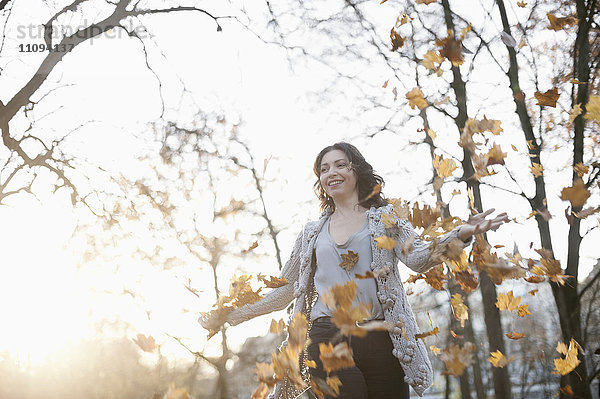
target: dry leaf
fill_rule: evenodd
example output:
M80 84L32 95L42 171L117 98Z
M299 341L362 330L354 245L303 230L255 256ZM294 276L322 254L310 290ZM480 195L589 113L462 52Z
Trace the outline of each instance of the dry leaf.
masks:
M390 32L390 38L392 46L392 51L395 51L402 47L403 47L406 38L402 37L398 32L397 33L394 27L393 27Z
M338 265L342 268L348 272L352 270L356 263L357 263L359 258L358 253L356 253L350 250L349 249L347 254L341 254L342 262Z
M573 208L583 206L591 194L581 179L577 179L573 185L562 189L560 198L564 201L568 200Z
M513 297L513 291L511 290L507 294L499 293L498 292L496 306L500 310L504 310L513 311L518 309L521 301L521 297Z
M490 353L491 355L488 359L489 362L495 367L499 367L501 368L505 366L509 363L515 358L511 357L507 359L499 350L494 352Z
M460 294L456 293L456 294L452 295L451 301L452 311L455 318L460 321L462 329L464 327L465 321L469 319L468 312L468 307L463 303L463 299Z
M151 336L146 336L142 334L137 334L137 337L132 340L144 351L147 352L153 352L156 348L156 344L154 338Z
M560 95L557 88L553 88L543 93L537 91L533 94L538 101L537 105L544 106L555 107L558 99Z
M522 8L526 7L527 3L526 3L523 1L519 1L517 2L517 6L518 6Z
M517 340L522 338L526 336L525 335L521 333L510 332L506 334L505 335L510 339Z
M574 396L575 394L570 385L566 385L565 387L561 387L559 388L560 392L564 393L565 395Z
M563 29L566 25L567 26L577 25L577 19L571 16L567 17L557 17L552 13L547 13L547 17L550 23L548 29L556 31Z
M464 61L464 57L462 53L462 40L458 40L449 35L446 39L436 40L436 46L441 47L440 52L440 56L446 58L451 62L453 66L457 66L461 65Z
M355 366L352 354L352 349L348 346L347 342L343 342L339 343L334 346L330 343L322 343L324 342L319 343L320 358L324 367L322 368L328 373L341 369Z
M426 101L420 88L416 87L410 91L406 94L406 98L408 99L410 108L412 109L419 108L420 110L426 108L428 105L427 101Z
M440 328L436 327L432 330L427 332L415 334L415 339L419 339L420 338L422 339L429 336L436 335L439 333L439 329Z
M270 333L279 334L284 331L286 326L284 321L281 319L277 322L273 319L272 318L270 325L269 331Z
M440 355L440 359L446 364L446 370L442 373L457 376L459 376L463 374L465 368L469 366L473 361L473 352L475 349L475 344L468 342L462 347L451 343L448 348L444 349Z
M565 358L554 359L555 369L553 372L553 374L567 375L577 367L581 362L578 358L578 352L579 344L574 340L576 339L571 339L568 349L564 343L560 342L557 346L557 351L565 356Z
M433 162L433 166L439 176L445 179L451 176L453 171L458 168L456 164L453 159L445 159L439 155L435 155Z
M377 244L377 247L380 248L384 249L391 250L396 247L396 241L393 239L389 237L384 235L385 236L376 237L375 240Z
M276 288L281 287L288 284L287 280L284 278L278 278L270 275L268 280L264 275L260 274L257 276L258 280L263 282L267 288Z
M504 158L506 157L507 153L502 152L500 145L494 144L492 147L485 156L487 160L487 166L493 165L496 164L504 165Z
M600 96L590 95L588 102L586 105L586 113L584 114L584 118L590 120L600 121Z
M581 104L577 104L573 106L573 107L569 112L569 123L573 123L573 122L577 116L581 114L582 112Z
M530 168L531 172L536 178L542 176L543 172L543 166L540 164L533 162L531 167L530 165Z

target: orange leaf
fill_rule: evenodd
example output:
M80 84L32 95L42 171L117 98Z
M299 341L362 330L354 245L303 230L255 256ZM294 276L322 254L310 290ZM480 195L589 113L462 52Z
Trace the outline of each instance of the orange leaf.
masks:
M281 287L288 284L287 280L284 278L278 278L273 276L269 276L269 280L264 276L260 274L257 276L258 280L263 282L267 288L276 288Z
M505 335L510 339L517 340L522 338L526 336L525 335L521 333L510 332L506 334Z
M410 91L405 95L409 102L411 109L419 108L420 110L426 108L428 105L420 88L416 87Z
M420 338L422 339L429 336L436 335L439 333L439 329L440 328L436 327L432 330L427 332L415 334L415 339L419 339Z

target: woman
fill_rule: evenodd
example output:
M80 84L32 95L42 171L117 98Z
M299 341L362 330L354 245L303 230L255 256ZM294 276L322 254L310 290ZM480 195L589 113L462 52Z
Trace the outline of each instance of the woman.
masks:
M331 373L339 378L342 384L338 398L351 399L364 399L409 398L409 384L420 397L432 383L432 369L423 341L414 337L418 328L401 282L397 267L398 260L419 274L438 264L428 256L431 242L420 240L408 220L398 218L394 227L386 227L382 221L382 213L393 213L393 206L387 203L381 194L370 195L377 184L383 185L383 180L352 144L340 142L322 149L315 160L314 171L318 179L314 186L323 211L319 220L308 222L297 238L291 255L282 272L289 284L273 290L258 302L244 306L229 313L227 323L235 325L257 316L285 308L292 300L296 299L292 316L301 311L311 323L309 331L310 343L307 349L307 358L316 362L317 367L309 369L312 380L327 378L319 357L319 343L339 339L338 328L330 321L331 311L319 298L332 286L353 281L357 284L356 302L371 303L371 319L378 319L402 326L389 331L370 331L363 339L353 336L346 340L352 349L355 366ZM440 237L439 243L443 245L455 240L455 244L463 248L470 244L473 235L497 228L509 219L504 213L490 220L484 218L494 210L490 210L470 217L467 223ZM274 397L290 399L299 393L287 380L276 387ZM390 250L379 247L374 238L386 235L396 240L396 247ZM351 251L359 256L353 264L342 263L343 256ZM376 278L358 279L354 276L372 271ZM413 241L410 251L403 245L410 236ZM204 321L205 328L212 323Z

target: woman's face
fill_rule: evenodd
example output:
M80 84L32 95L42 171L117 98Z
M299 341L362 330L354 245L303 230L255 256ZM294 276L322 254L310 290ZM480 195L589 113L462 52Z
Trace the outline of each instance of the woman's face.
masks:
M350 164L346 155L343 151L335 149L328 152L322 157L320 168L320 182L327 194L335 200L345 198L353 195L355 191L358 192L356 175L354 171L349 168Z

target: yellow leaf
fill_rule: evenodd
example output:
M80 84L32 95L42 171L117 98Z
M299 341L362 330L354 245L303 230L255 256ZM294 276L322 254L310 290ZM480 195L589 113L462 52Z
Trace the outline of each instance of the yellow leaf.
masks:
M571 339L568 349L564 343L560 342L557 347L557 351L561 354L565 355L565 358L554 359L555 369L553 372L553 374L567 375L577 367L581 362L578 358L578 350L579 344L573 339Z
M438 0L416 0L416 3L419 4L423 4L427 5L435 2Z
M464 327L465 321L469 319L468 312L468 307L464 304L462 296L457 293L453 295L452 294L451 303L453 314L456 319L460 321L462 329Z
M327 377L326 379L326 383L331 390L335 395L338 395L340 390L339 388L342 384L341 380L336 376L332 377Z
M446 159L436 154L433 160L433 165L438 175L444 179L449 177L453 174L451 173L458 168L456 164L453 159Z
M543 93L537 91L533 94L538 101L537 105L555 107L558 99L560 95L557 88L553 88Z
M568 200L571 204L573 208L583 206L591 194L581 179L577 179L573 186L567 187L562 189L560 198L564 201Z
M385 81L382 87L385 88L387 87L389 80L389 79Z
M165 399L191 399L191 397L188 392L187 389L183 388L177 388L171 383L168 390L167 391L164 396Z
M521 297L513 297L513 291L511 290L507 294L499 293L498 292L496 306L500 310L507 310L512 311L517 310L521 301Z
M586 112L583 117L589 120L593 120L600 121L600 96L597 96L591 95L586 106Z
M528 305L520 305L517 312L518 312L518 316L523 317L530 314L532 313L528 310Z
M512 144L511 143L511 147L513 151L518 151L516 147Z
M342 268L347 271L351 271L355 265L358 261L359 258L358 253L356 253L350 250L349 249L347 254L341 254L342 262L338 265Z
M429 128L428 130L427 128L427 133L429 137L433 140L437 137L437 135L435 131L433 129Z
M444 349L440 355L440 359L445 363L447 370L442 374L448 374L456 376L459 376L463 374L465 368L469 366L473 361L472 355L476 347L473 343L468 342L462 347L451 343L448 348Z
M526 3L523 1L519 1L517 2L517 6L518 6L522 8L526 7L527 3Z
M390 229L396 226L396 218L393 212L389 214L384 212L382 212L381 216L381 220L385 227L385 228Z
M270 325L269 331L270 333L279 334L284 331L285 327L285 323L282 318L277 322L273 319L272 318Z
M499 367L501 368L505 366L513 360L513 357L507 358L506 358L499 350L494 352L490 353L491 355L488 359L489 362L495 367Z
M426 101L420 88L416 87L417 88L414 88L406 94L406 98L408 99L410 108L414 110L417 106L420 109L425 109L428 105L427 101Z
M341 342L334 346L330 343L324 343L319 343L320 358L322 362L324 370L328 373L344 368L352 367L355 365L352 354L352 349L348 346L347 342Z
M304 362L307 367L312 368L316 368L317 366L315 361L314 360L310 360L306 359L305 362Z
M543 172L543 166L540 164L533 162L531 167L530 165L530 168L531 172L536 178L542 176Z
M396 241L393 239L389 237L384 235L385 236L376 237L375 239L378 248L384 248L382 249L392 250L396 245Z
M569 112L569 123L573 123L573 122L577 116L581 114L582 112L581 104L577 104L573 106L573 107Z
M436 355L439 355L441 352L440 348L439 348L434 345L432 345L429 347L432 352Z
M435 50L429 50L424 56L423 60L421 60L421 64L427 69L433 71L437 71L439 68L444 59L442 56L440 56L439 52Z
M488 131L495 135L499 135L503 130L501 126L501 121L497 120L487 119L484 115L484 119L480 120L472 119L468 119L465 125L464 132L471 136L476 133L483 133L486 131Z

